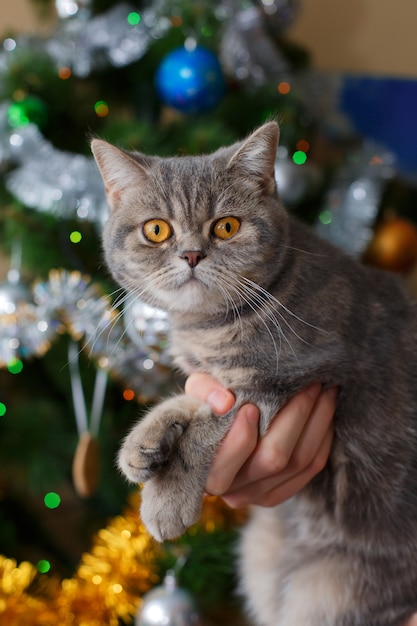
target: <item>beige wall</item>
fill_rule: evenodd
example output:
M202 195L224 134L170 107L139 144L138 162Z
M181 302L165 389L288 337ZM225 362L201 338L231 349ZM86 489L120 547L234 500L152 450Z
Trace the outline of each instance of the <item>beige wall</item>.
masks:
M417 78L417 0L302 0L300 13L290 32L291 36L309 50L313 57L315 66L322 69L349 71L364 73L406 76Z
M44 19L39 18L35 4L32 0L0 0L0 38L11 31L16 32L24 32L43 31L48 27L48 22Z
M301 0L301 9L298 18L289 32L290 37L306 47L312 56L316 68L329 70L401 76L417 78L417 0ZM46 22L35 18L35 12L31 0L0 0L0 38L9 28L20 32L47 27Z

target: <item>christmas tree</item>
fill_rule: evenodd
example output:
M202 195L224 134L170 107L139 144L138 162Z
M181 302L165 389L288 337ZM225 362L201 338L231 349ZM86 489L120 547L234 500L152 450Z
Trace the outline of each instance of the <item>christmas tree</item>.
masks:
M281 121L281 142L276 161L276 176L280 194L290 210L353 255L383 267L410 275L417 260L414 181L397 175L393 154L385 145L366 142L334 103L341 84L338 78L320 75L311 68L308 52L288 39L287 32L299 9L298 1L176 0L125 3L114 0L37 0L38 9L57 12L56 28L47 36L4 34L0 63L0 259L2 270L0 288L0 568L0 614L12 624L130 624L144 594L162 580L165 571L187 560L177 576L198 600L208 621L215 614L218 623L232 623L236 604L233 594L233 544L243 514L229 511L217 500L208 500L201 523L175 544L158 548L141 527L137 514L137 498L114 467L119 441L149 403L176 385L166 348L170 324L162 312L125 298L112 282L103 261L100 238L107 211L101 180L89 150L89 136L98 135L123 147L161 155L205 153L240 139L271 116Z

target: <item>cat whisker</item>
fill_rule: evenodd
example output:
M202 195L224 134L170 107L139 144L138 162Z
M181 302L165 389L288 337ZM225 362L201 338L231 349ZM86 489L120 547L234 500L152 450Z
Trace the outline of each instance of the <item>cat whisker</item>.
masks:
M76 354L77 358L84 352L88 350L87 358L92 359L94 352L94 347L99 339L109 326L108 320L112 310L112 307L106 306L100 317L97 325L93 331L84 330L83 334L83 338L80 344L79 350ZM97 302L97 306L104 300L107 306L108 302L108 297L103 297ZM113 326L113 319L110 324Z
M125 293L125 289L122 287L117 287L119 288L115 288L112 292L109 293L109 297L114 299L115 301L121 295L123 296Z
M265 289L253 281L247 278L242 276L241 278L259 292L263 294L265 298L275 303L287 313L301 323L321 333L328 334L328 332L323 329L312 324L303 319L293 312L274 296L269 292ZM280 317L287 325L290 329L297 337L299 339L305 343L309 343L304 339L300 336L296 332L285 318L281 313L279 313Z
M279 356L281 353L283 339L287 344L296 360L297 359L296 354L278 319L277 318L274 309L268 306L268 303L257 293L251 289L246 285L241 284L241 286L249 296L251 302L255 302L260 310L265 313L266 317L273 325L276 329L279 340L279 352L277 348L274 337L272 337L277 357L277 373L278 371L278 366ZM266 326L268 328L269 328L262 316L257 312L258 316ZM247 297L245 301L248 301Z
M105 345L107 346L106 356L109 357L113 356L128 332L128 327L134 321L132 318L126 326L126 318L124 315L127 308L133 306L136 298L140 298L148 289L148 287L139 291L132 283L132 292L127 292L123 289L116 290L116 292L121 292L108 310L109 315L116 313L111 320L110 326L107 324L100 328L100 323L94 332L89 338L82 349L89 349L90 359L96 350L97 343L105 333L106 337ZM116 333L116 341L110 350L110 340L113 333Z
M253 287L246 284L245 287L250 290L251 297L260 303L258 305L268 312L268 317L276 326L279 330L280 339L283 338L287 344L296 362L299 363L296 351L294 349L292 344L287 336L284 332L281 325L276 317L277 314L294 336L305 344L309 344L309 342L299 335L284 316L276 308L271 306L275 300L267 290L265 290L255 283L249 281ZM259 292L254 289L255 286L259 287Z
M257 303L259 309L266 313L266 316L272 323L276 327L280 343L280 352L282 347L281 339L284 339L292 353L298 363L298 357L289 339L284 332L282 326L276 316L277 315L288 327L295 336L301 341L308 343L301 337L298 334L281 313L273 305L275 300L269 292L252 281L241 276L240 278L241 296L248 305L251 303ZM265 325L265 321L258 313L258 316ZM275 345L276 352L278 350Z
M277 345L275 336L266 321L259 312L265 301L255 292L239 281L236 286L235 284L236 278L233 274L229 276L233 282L232 284L227 283L227 286L235 292L241 302L244 302L257 316L265 327L273 342L276 358L276 370L278 374L279 363L279 359L281 351L281 338L283 337L289 343L283 332L279 323L272 311L264 308L263 310L266 316L276 329L279 339L279 348ZM228 276L228 273L223 275L223 281L225 275ZM238 311L235 303L234 308ZM239 312L239 317L241 321L241 316ZM242 323L241 325L241 329L243 333Z
M82 349L89 349L88 355L90 359L97 350L97 345L101 338L105 335L105 343L108 352L109 348L109 344L112 333L114 333L120 324L120 321L122 317L122 311L118 311L116 315L112 317L110 324L110 328L108 324L102 326L99 324ZM113 305L109 310L110 314L117 310ZM120 342L120 336L116 343L116 348ZM115 348L114 347L110 354L114 352Z
M327 256L329 256L328 255L321 253L312 252L308 250L284 244L278 244L278 247L285 249L291 250L315 257L323 258Z
M281 350L281 337L286 338L279 323L272 313L272 316L269 311L264 310L267 314L266 316L272 323L278 332L279 342L279 350L277 346L274 334L265 320L259 312L262 303L260 299L251 297L247 297L247 290L243 285L239 285L240 289L237 291L246 303L254 312L261 321L262 322L271 338L274 347L276 358L276 372L278 375L279 365L279 361Z
M233 312L234 322L239 324L241 333L243 333L243 329L241 315L239 310L234 301L232 297L225 286L221 284L221 281L218 281L218 286L224 296L226 304L225 318L227 318L229 310L229 304L232 311Z
M122 291L113 302L111 309L114 310L118 309L129 299L131 294L130 293L125 291L126 290L122 290Z

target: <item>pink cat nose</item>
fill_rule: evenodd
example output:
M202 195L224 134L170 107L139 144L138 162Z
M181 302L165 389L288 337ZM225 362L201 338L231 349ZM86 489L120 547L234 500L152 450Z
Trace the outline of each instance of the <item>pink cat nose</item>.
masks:
M206 255L201 251L185 251L181 256L182 259L186 260L191 268L194 268Z

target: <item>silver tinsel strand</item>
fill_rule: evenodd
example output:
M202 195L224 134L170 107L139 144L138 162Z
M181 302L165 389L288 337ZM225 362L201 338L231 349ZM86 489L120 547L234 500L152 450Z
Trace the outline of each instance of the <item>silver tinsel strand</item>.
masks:
M47 281L37 283L30 289L7 282L0 285L0 367L6 367L16 360L44 354L55 340L65 332L74 340L80 343L80 349L102 369L121 381L144 399L155 399L173 378L168 348L169 323L166 313L130 297L124 307L127 320L120 309L91 282L90 278L76 271L51 270Z

